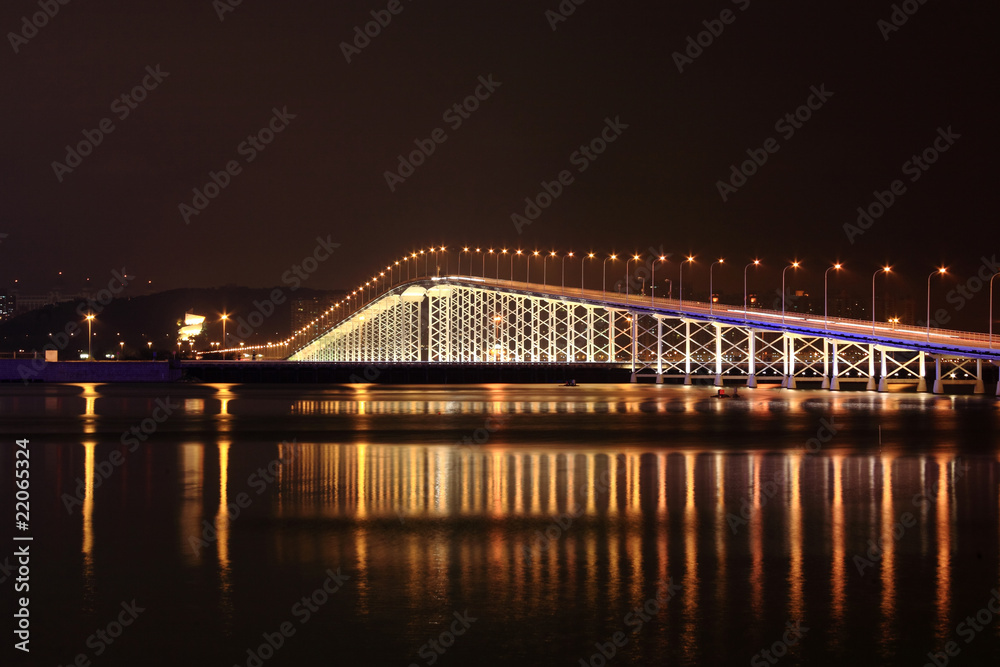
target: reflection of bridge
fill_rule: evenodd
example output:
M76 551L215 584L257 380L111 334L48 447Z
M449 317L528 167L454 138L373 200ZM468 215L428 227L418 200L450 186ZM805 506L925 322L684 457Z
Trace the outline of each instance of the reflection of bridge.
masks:
M942 393L944 383L974 383L976 393L984 393L983 361L1000 363L1000 343L984 334L812 316L635 295L607 294L602 291L466 276L447 276L402 281L333 323L314 339L267 348L268 356L296 361L524 364L619 364L632 370L632 380L645 376L682 378L686 385L699 376L712 378L718 387L727 378L745 380L748 387L756 386L758 378L779 377L783 387L794 388L797 380L815 379L834 391L845 381L866 382L869 390L885 391L889 382L916 382L920 391L927 390L928 356L933 362L933 392Z

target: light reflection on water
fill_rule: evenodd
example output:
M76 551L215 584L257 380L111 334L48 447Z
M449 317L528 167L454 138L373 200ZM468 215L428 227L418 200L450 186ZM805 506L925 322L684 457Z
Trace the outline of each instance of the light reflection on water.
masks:
M184 569L188 595L208 628L218 628L219 653L233 660L263 630L254 619L279 601L294 599L303 585L268 575L341 566L353 577L333 634L348 633L378 655L405 664L435 627L434 619L470 607L508 632L516 630L539 656L563 656L572 665L622 626L625 614L669 579L683 589L628 646L628 664L661 664L664 659L706 664L736 655L744 662L779 637L788 620L805 619L814 633L785 659L788 664L835 662L860 649L884 663L921 656L956 639L955 627L999 582L1000 468L995 441L972 453L953 444L969 437L938 438L937 451L908 452L901 446L908 412L941 412L951 425L967 399L780 392L780 397L723 403L677 387L654 394L591 391L571 401L526 398L531 389L462 388L472 398L420 398L420 390L385 391L376 399L298 397L293 389L269 401L238 386L197 387L181 401L180 416L128 457L109 480L99 480L98 467L118 445L119 425L143 418L149 399L109 395L84 384L78 409L73 395L59 398L59 411L80 409L83 459L63 455L72 444L52 444L65 492L80 474L86 485L80 512L52 518L59 530L80 530L80 575L85 617L120 593L114 570L124 566L111 518L122 519L118 498L142 501L176 518L146 536L164 570ZM691 442L650 446L626 440L626 444L510 442L523 424L544 415L543 429L558 430L576 415L601 415L608 427L735 413L747 429L799 415L792 446L770 445L747 434L738 449ZM425 419L420 441L335 440L315 437L277 441L254 436L257 414L297 417L343 417L358 427L372 419ZM848 419L849 413L882 413L891 447L883 451L847 426L815 454L803 446L822 416ZM486 664L502 664L518 654L485 629L467 640ZM455 444L484 424L484 415L497 420L482 445ZM440 415L472 415L459 429L438 421ZM191 547L209 525L215 536L200 550ZM376 630L387 623L404 628L391 640ZM976 645L984 648L1000 634L1000 622ZM900 535L895 532L907 511L916 519ZM0 394L0 406L31 400ZM869 542L881 539L883 549L872 559ZM995 409L975 416L996 424ZM905 401L907 411L892 411L892 401ZM143 405L136 414L124 402L137 400ZM874 560L859 574L858 557ZM322 645L301 640L306 654ZM128 518L142 532L142 514Z

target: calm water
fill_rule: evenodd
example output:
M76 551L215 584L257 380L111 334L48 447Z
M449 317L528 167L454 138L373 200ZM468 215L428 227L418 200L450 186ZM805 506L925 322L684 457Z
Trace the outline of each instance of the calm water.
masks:
M386 387L220 385L0 385L0 504L7 509L0 537L0 566L21 543L12 542L15 438L30 438L31 664L69 665L81 654L94 665L432 665L897 664L924 665L936 651L938 664L995 665L1000 652L1000 619L988 607L1000 580L1000 410L995 399L760 389L739 400L717 401L709 388L639 385L556 387L513 385ZM2 571L3 665L23 659L11 646L14 576Z

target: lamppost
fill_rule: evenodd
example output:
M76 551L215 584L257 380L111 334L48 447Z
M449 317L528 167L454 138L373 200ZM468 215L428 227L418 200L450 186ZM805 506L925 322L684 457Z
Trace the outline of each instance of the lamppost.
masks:
M617 260L616 254L612 254L604 260L602 267L602 300L606 300L606 263L609 259L613 261Z
M758 267L762 263L758 258L749 263L744 267L744 320L747 321L748 313L747 315L748 307L748 291L747 287L748 283L747 276L748 268L751 266Z
M565 291L565 261L567 257L574 257L574 252L569 252L562 257L561 266L561 287L562 291Z
M458 263L458 268L457 272L460 277L461 275L461 270L462 254L470 252L470 249L467 247L463 247L459 254ZM470 267L469 271L471 277L472 273L472 259L470 253Z
M710 292L709 296L710 300L710 314L712 314L714 309L714 301L713 278L713 273L714 265L724 263L724 259L720 257L720 259L714 262L710 266Z
M124 348L124 342L120 340L120 352L118 360L120 361L122 359Z
M992 349L992 341L993 305L993 281L1000 273L1000 272L993 274L990 280L990 295L989 318L989 348ZM1000 381L998 381L998 392L1000 392Z
M584 289L584 257L581 257L581 284L580 288L582 293ZM595 259L595 254L591 252L587 255L586 259Z
M836 263L824 271L824 328L828 330L828 273L832 270L839 270L842 268L842 264Z
M88 359L92 361L92 322L95 316L89 312L85 319L87 320L88 326Z
M503 251L497 253L496 264L496 275L498 281L499 279L499 264L501 252L506 255L507 251L505 248L501 250Z
M634 260L638 262L640 259L640 255L634 255L634 256L626 260L625 273L626 295L625 303L627 304L628 302L630 282L629 278L628 265L630 261Z
M225 348L227 344L226 327L227 320L229 319L227 313L223 313L221 316L221 320L223 325L223 334L222 347Z
M792 263L784 268L782 272L782 323L785 324L785 298L786 294L785 285L785 272L789 268L798 268L800 264L798 261L793 261Z
M446 270L445 274L446 276L449 272L449 267L450 255L446 252L446 248L444 246L440 246L440 251L445 254L444 255L446 260Z
M887 275L891 270L891 266L886 266L879 269L873 274L872 283L872 334L875 335L875 279L879 272L885 272Z
M678 310L683 311L683 267L685 263L693 263L695 256L688 256L685 260L680 263L679 272L679 299Z
M651 268L651 306L654 305L655 295L655 267L657 262L662 262L667 261L667 256L662 255L653 261Z
M930 279L935 275L943 275L947 273L946 267L942 267L937 269L928 276L927 281L927 330L926 339L929 343L930 331ZM992 287L992 278L991 280L991 289Z
M482 274L482 276L485 280L485 266L487 254L493 254L493 250L491 247L489 250L488 248L488 253L483 252Z

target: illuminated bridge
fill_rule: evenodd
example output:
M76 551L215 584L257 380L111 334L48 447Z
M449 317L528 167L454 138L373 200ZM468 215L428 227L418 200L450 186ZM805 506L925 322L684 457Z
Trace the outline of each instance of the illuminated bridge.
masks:
M256 349L266 358L298 361L388 364L506 364L611 365L631 370L631 381L654 376L656 381L711 382L720 387L726 379L755 387L758 381L780 382L782 387L795 388L798 381L813 380L834 391L844 383L861 382L870 390L886 391L890 383L910 382L926 392L930 376L934 393L942 393L947 384L973 384L975 393L984 393L984 362L1000 365L1000 337L977 333L763 310L708 303L465 275L402 278L395 283L388 277L357 293L362 305L335 309L314 322L311 333Z

